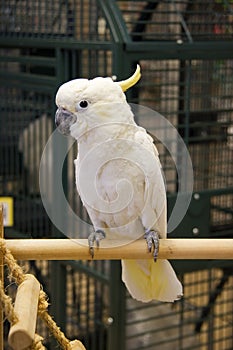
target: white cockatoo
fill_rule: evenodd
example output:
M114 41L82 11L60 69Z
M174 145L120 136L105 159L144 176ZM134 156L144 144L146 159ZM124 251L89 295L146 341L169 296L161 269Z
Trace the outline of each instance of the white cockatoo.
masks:
M127 89L135 84L140 78L140 68L138 65L135 73L127 80L116 82L109 78L98 77L90 80L86 79L75 79L61 85L56 94L56 104L58 108L56 112L55 121L58 128L63 134L70 135L78 141L78 155L75 161L76 185L81 199L87 210L94 227L94 231L88 239L91 254L93 254L95 242L98 247L100 240L106 238L101 243L110 246L116 244L126 244L142 237L146 239L148 249L154 252L154 259L142 260L122 260L122 279L133 298L144 302L148 302L154 299L167 302L172 302L182 297L182 286L169 262L165 260L156 259L159 245L159 237L165 238L167 229L166 206L166 192L157 149L147 131L135 123L133 113L124 93Z

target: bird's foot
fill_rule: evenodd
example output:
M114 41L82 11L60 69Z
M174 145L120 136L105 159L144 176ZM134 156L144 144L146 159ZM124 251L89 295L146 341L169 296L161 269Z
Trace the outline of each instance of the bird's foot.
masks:
M89 235L88 239L89 251L92 258L94 257L94 248L95 242L98 249L99 248L100 242L100 241L106 237L105 232L101 230L96 230Z
M159 236L158 232L157 232L153 230L146 230L144 237L145 238L147 243L148 251L151 252L153 251L153 255L154 261L156 261L158 256L159 248Z

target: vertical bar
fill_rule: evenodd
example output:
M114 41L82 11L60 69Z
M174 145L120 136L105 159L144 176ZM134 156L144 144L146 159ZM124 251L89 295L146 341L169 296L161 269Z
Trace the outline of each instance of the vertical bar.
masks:
M3 350L4 348L4 343L3 345L4 340L3 333L4 328L3 325L3 310L1 304L0 306L0 350ZM2 252L0 252L0 279L2 282L2 286L4 289L4 261ZM1 240L4 236L3 217L3 204L0 204L0 238Z
M53 163L52 168L54 176L53 175L54 180L52 190L53 205L52 208L52 217L57 224L59 228L58 230L54 225L52 228L52 236L58 238L63 237L62 232L66 232L67 228L67 220L66 216L67 210L67 205L61 197L61 191L67 192L66 188L64 188L60 182L63 182L64 178L64 173L62 172L61 176L55 176L61 171L63 166L62 157L66 154L68 141L63 137L57 133L53 138L54 145L52 150L53 158ZM50 294L50 298L51 302L50 311L60 328L64 333L66 330L66 316L67 312L66 303L66 264L61 261L52 261L50 264L50 278L52 287ZM56 81L58 87L67 75L69 62L68 61L68 51L62 52L58 48L56 51ZM50 346L55 348L55 342L53 339ZM64 181L65 187L68 181ZM51 112L55 114L55 110Z
M109 328L107 350L119 350L117 349L125 350L125 335L126 303L125 288L121 279L121 266L120 261L110 261L110 291L109 289L110 296L110 305L109 312L110 310L109 316L113 318L113 322Z
M66 268L66 262L65 264L61 261L52 261L51 264L51 281L52 289L50 293L51 303L50 310L55 320L63 332L66 332L66 304L67 306L66 297L66 283L67 279Z

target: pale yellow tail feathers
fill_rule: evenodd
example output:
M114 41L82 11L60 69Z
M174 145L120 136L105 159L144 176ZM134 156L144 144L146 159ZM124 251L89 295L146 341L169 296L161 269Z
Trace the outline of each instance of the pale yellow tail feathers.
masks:
M122 279L133 298L143 302L148 302L152 300L157 300L165 302L173 302L176 300L180 299L183 294L182 286L175 273L170 263L166 260L158 260L155 262L152 260L122 260Z

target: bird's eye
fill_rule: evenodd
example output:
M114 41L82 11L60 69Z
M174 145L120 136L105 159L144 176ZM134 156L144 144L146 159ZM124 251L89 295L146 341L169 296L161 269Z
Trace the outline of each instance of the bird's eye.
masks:
M77 109L79 110L86 109L88 106L88 101L84 100L80 101L77 105Z

